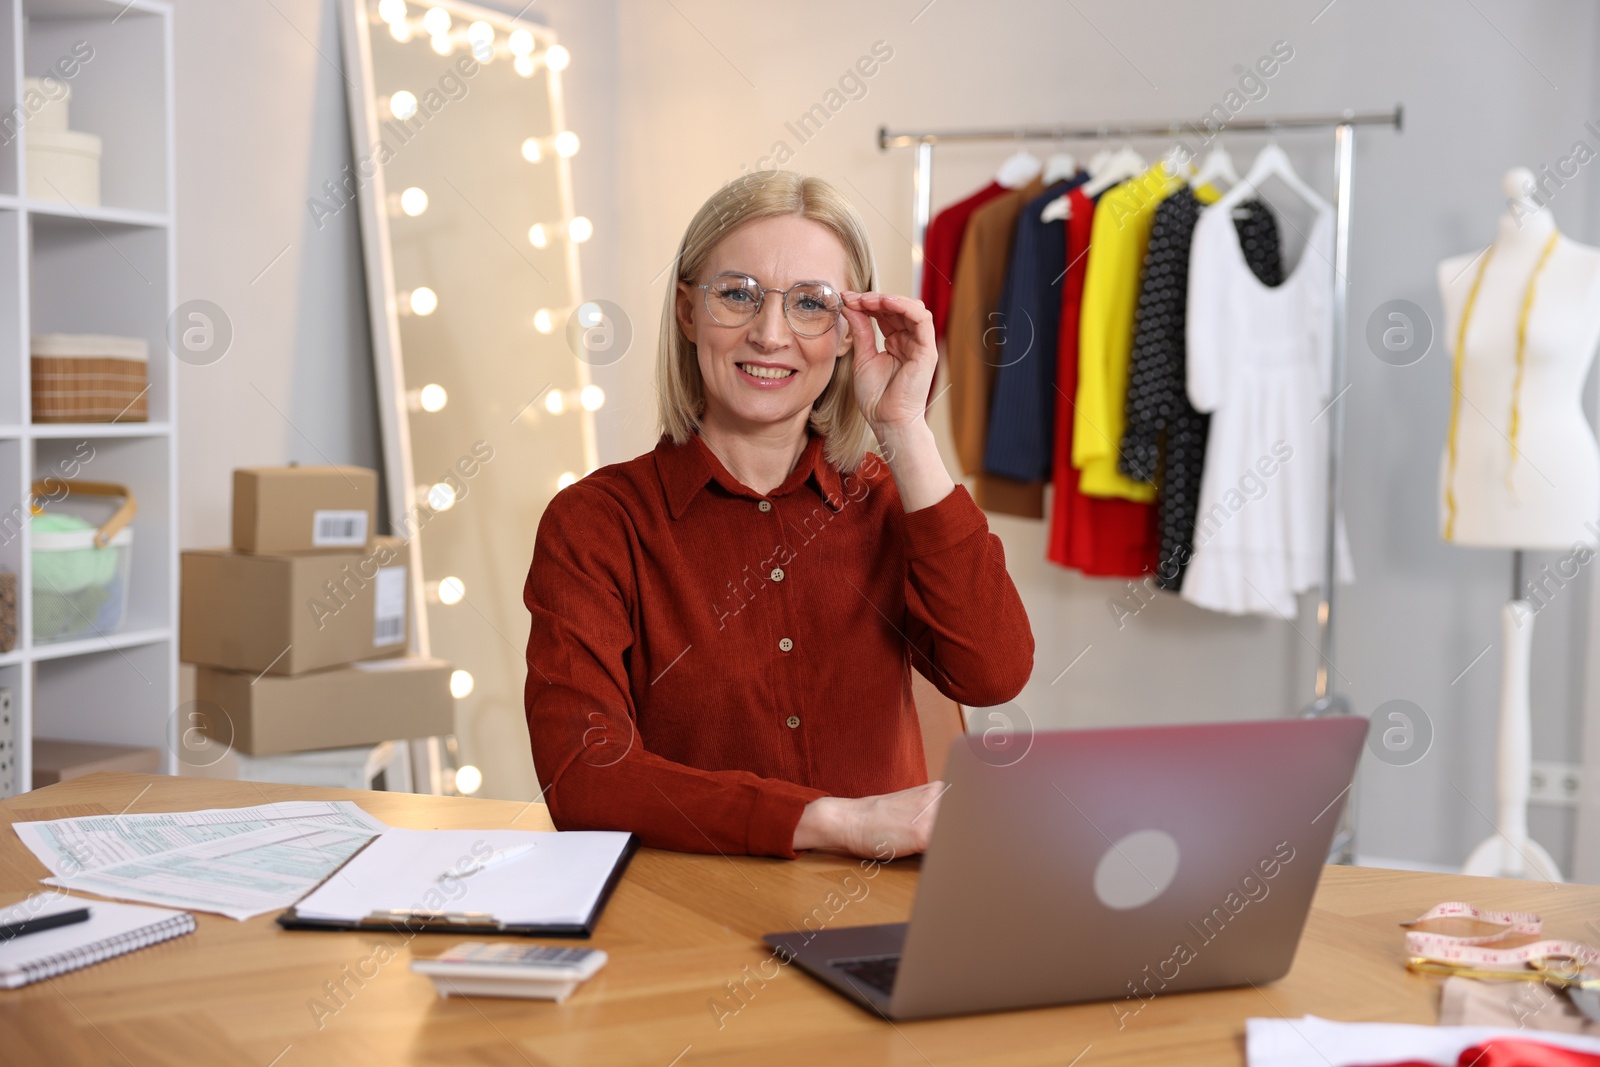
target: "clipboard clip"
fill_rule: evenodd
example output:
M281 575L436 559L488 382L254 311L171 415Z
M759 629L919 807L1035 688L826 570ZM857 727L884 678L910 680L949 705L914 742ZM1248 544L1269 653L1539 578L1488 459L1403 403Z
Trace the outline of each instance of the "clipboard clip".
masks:
M504 930L505 924L495 918L492 913L479 911L451 912L422 909L374 909L367 918L367 922L390 923L402 923L412 928L417 926L460 927L489 927Z

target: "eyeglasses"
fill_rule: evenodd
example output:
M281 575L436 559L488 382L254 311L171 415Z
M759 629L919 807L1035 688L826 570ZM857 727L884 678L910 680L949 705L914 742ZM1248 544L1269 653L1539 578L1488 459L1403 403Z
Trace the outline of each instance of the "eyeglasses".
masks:
M763 288L756 279L739 273L730 272L717 275L708 283L697 286L704 291L705 305L713 320L722 325L733 327L746 325L759 314L767 293L777 293L782 297L785 318L795 333L804 337L818 337L832 329L841 314L843 302L839 293L828 284L817 282L799 283L787 289Z

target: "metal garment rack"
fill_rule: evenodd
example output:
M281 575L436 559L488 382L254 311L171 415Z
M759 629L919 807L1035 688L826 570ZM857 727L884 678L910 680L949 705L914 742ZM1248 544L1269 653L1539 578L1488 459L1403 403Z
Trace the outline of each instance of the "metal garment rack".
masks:
M925 237L931 214L933 154L935 145L1186 138L1200 137L1208 142L1223 134L1333 130L1335 143L1333 208L1335 213L1332 345L1327 486L1326 556L1318 610L1318 661L1314 697L1304 713L1313 716L1350 713L1348 700L1332 688L1333 628L1336 568L1335 535L1343 473L1344 424L1342 398L1346 389L1348 272L1350 210L1355 126L1383 126L1399 131L1403 128L1403 106L1398 104L1390 111L1279 116L1234 120L1215 130L1187 121L975 128L897 132L881 126L878 132L878 149L914 148L913 292L920 294L924 264ZM1353 862L1353 804L1347 802L1329 861Z

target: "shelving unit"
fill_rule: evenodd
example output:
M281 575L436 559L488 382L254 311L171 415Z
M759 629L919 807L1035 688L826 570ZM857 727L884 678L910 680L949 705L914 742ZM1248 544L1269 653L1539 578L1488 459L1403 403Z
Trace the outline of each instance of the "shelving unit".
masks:
M172 8L159 0L0 0L0 566L19 574L19 629L17 649L0 655L0 686L13 690L18 730L17 788L26 790L32 778L32 741L44 737L138 745L161 749L166 773L176 771L177 627L176 365L165 338L175 295ZM138 499L125 620L116 631L51 643L36 643L32 636L31 545L26 519L31 480L57 473L69 459L77 462L80 478L126 484ZM34 425L30 414L29 338L36 333L114 333L145 338L149 345L148 423ZM71 77L71 126L102 138L101 205L75 205L29 198L26 165L29 109L23 78L42 75L68 56L79 57Z

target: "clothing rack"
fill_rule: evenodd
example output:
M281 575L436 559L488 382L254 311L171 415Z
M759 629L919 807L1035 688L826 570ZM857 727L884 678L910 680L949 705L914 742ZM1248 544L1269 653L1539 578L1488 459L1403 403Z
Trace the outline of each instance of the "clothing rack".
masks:
M1334 692L1332 660L1336 562L1334 549L1343 471L1343 396L1346 385L1349 226L1355 126L1383 126L1399 131L1403 128L1403 106L1398 104L1390 111L1275 116L1234 120L1214 130L1188 120L1043 126L992 127L898 132L880 126L877 137L879 150L914 147L913 293L921 293L925 240L931 214L933 151L936 145L1044 141L1161 139L1199 136L1209 141L1223 134L1333 130L1335 142L1333 207L1335 212L1332 344L1327 485L1326 554L1318 612L1318 663L1314 696L1304 713L1311 716L1350 713L1348 699ZM1353 861L1352 807L1348 802L1329 860L1348 863Z

